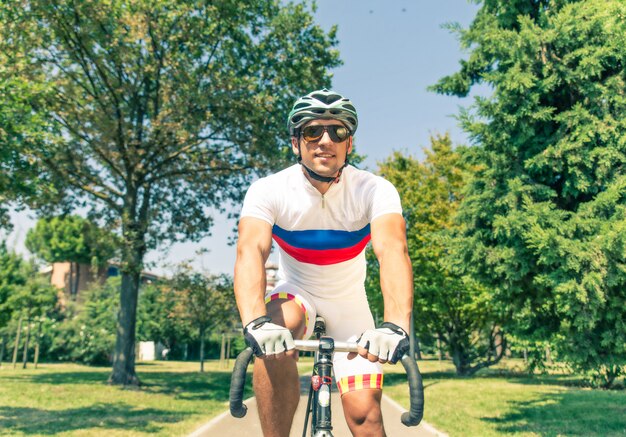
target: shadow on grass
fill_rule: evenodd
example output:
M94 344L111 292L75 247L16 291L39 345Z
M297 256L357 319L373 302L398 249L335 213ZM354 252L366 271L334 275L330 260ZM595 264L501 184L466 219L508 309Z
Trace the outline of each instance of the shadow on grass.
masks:
M201 372L154 372L138 373L141 384L138 390L153 394L163 394L177 399L194 400L213 400L221 402L228 401L231 372L221 371ZM96 386L105 386L110 373L110 369L104 369L100 372L95 371L77 372L50 372L46 373L2 378L6 381L29 382L40 384L60 385L83 384L90 384Z
M9 429L26 434L36 434L51 435L74 430L96 428L102 430L127 430L149 432L157 432L163 428L160 424L173 423L183 420L190 413L180 412L175 413L168 411L148 408L143 409L123 403L101 403L87 407L64 410L47 410L32 408L9 407L5 406L0 407L0 429Z
M422 372L425 388L432 380L469 380L492 379L499 379L518 384L535 385L539 384L552 385L571 388L573 387L584 388L588 388L588 383L582 378L570 375L547 375L541 374L535 375L531 375L525 372L520 372L497 369L488 369L471 376L460 376L450 371ZM394 385L406 383L406 377L404 373L385 374L385 385Z
M231 373L224 371L210 371L212 372L196 373L198 372L188 373L152 372L139 375L142 382L141 390L151 393L156 393L163 394L186 400L213 400L221 402L228 401ZM251 373L247 378L251 380Z
M481 420L495 424L498 431L505 433L532 432L542 436L553 437L568 435L595 436L626 436L626 393L597 390L571 390L558 393L545 394L531 401L510 402L510 412L496 418L484 416Z
M76 384L97 384L106 385L110 370L106 371L101 371L61 372L50 372L38 374L32 374L21 376L16 375L12 377L3 378L3 380L27 381L34 383L57 385Z

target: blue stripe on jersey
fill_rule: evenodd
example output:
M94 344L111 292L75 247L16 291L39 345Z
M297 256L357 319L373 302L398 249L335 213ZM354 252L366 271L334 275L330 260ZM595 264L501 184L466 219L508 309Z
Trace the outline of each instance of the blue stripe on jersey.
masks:
M306 230L288 231L283 229L276 225L273 226L273 233L290 245L299 248L316 250L341 249L352 247L356 245L370 234L370 225L368 224L360 230L354 231L330 230Z

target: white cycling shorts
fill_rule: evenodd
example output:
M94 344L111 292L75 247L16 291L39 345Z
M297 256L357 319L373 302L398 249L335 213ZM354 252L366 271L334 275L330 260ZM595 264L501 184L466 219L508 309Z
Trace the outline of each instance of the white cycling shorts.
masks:
M266 294L265 299L266 304L277 299L288 299L296 302L302 308L306 330L303 338L308 339L313 333L316 316L324 317L326 324L326 335L337 341L348 342L355 342L366 329L374 329L375 325L364 291L357 289L349 295L342 295L341 299L323 298L315 297L295 285L286 282L278 283L276 288ZM373 363L360 356L349 360L346 353L335 352L333 359L333 367L335 378L340 394L363 389L382 389L383 383L383 375L382 366L379 362Z

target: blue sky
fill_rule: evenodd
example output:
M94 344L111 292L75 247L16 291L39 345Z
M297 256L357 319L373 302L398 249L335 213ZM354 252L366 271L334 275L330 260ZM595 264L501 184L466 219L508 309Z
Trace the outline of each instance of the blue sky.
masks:
M428 92L427 87L437 82L442 77L458 70L459 60L466 55L461 52L455 36L441 26L445 23L456 22L467 28L478 8L466 0L440 0L434 1L400 0L387 1L375 0L344 1L318 0L317 23L327 30L334 23L338 24L339 51L345 65L334 71L333 88L348 97L356 104L359 115L359 127L356 137L357 151L368 156L364 164L371 169L376 169L376 163L388 157L393 149L421 156L421 148L430 144L430 135L449 132L455 144L467 140L452 116L457 113L459 105L468 105L470 101Z
M458 70L459 60L467 55L461 51L455 36L441 26L445 23L456 22L467 28L479 7L466 0L317 0L316 22L327 31L334 24L338 25L338 48L343 65L333 71L333 89L348 97L355 103L359 116L359 126L355 139L358 152L367 156L361 167L372 170L396 149L422 158L422 148L428 146L430 135L448 132L455 144L467 143L467 137L458 127L454 116L460 106L468 106L472 100L438 95L427 91L427 87L433 84L440 78ZM194 259L197 267L216 273L221 272L232 273L235 257L234 247L226 245L235 222L217 216L212 236L197 244L178 244L168 249L150 253L148 269L157 273L166 273L168 264ZM9 244L22 252L24 235L35 222L27 213L13 214L14 231L9 237ZM195 255L198 249L208 249L203 255Z

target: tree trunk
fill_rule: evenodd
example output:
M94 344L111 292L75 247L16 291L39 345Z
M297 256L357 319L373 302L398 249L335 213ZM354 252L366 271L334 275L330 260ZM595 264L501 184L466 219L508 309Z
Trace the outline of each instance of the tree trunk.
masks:
M17 358L21 333L21 329L23 320L23 315L20 315L20 318L18 322L18 326L16 334L15 344L14 347L12 363L14 369L16 366Z
M2 363L4 358L5 347L6 343L6 338L3 334L2 337L0 339L0 367L2 367Z
M546 362L548 365L552 365L553 363L551 355L551 349L549 345L546 345L545 350L545 358Z
M116 344L114 353L112 373L108 380L109 384L129 386L138 386L140 383L135 371L135 348L136 326L136 315L140 275L139 271L131 273L122 272L122 282L120 292L120 307L118 315Z
M221 341L220 358L220 367L224 367L225 359L226 359L225 350L226 337L224 333L223 332Z
M200 328L200 333L199 331L200 337L200 372L203 373L204 371L204 338L205 332L204 328Z
M80 265L79 263L75 263L75 276L73 284L73 299L75 302L78 298L79 287L80 281Z
M231 347L231 336L227 334L226 356L226 368L230 367L229 366L230 355Z
M30 337L30 325L31 327L30 313L27 317L27 333L23 350L23 369L27 369L28 356L28 352Z
M419 337L416 336L415 339L415 354L417 354L413 357L418 360L422 360L421 349L421 347Z
M467 357L467 353L465 349L459 344L455 344L451 343L450 347L452 354L452 359L455 366L457 375L462 376L466 376L470 373L469 364Z
M441 334L438 334L437 339L438 361L439 359L440 363L443 359L442 343Z
M504 354L503 347L503 343L502 332L499 326L496 326L494 330L495 331L494 336L495 354L494 358L500 356Z
M120 307L118 315L116 343L114 352L112 373L108 380L109 384L115 384L127 386L139 386L140 382L135 370L136 311L137 313L138 295L144 258L146 251L146 244L145 240L149 225L148 216L150 205L150 187L144 187L143 200L139 201L138 188L134 186L127 186L128 190L125 196L122 214L122 236L124 241L122 247L122 282L120 290Z
M69 293L70 299L71 301L75 301L75 280L74 282L75 276L75 264L74 262L70 262L69 283Z
M38 323L37 335L36 340L35 350L34 361L34 368L37 369L40 350L41 329L42 323L41 318Z

